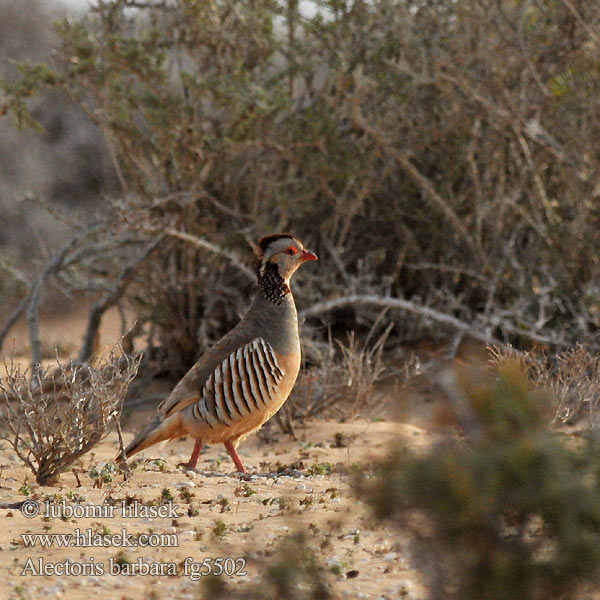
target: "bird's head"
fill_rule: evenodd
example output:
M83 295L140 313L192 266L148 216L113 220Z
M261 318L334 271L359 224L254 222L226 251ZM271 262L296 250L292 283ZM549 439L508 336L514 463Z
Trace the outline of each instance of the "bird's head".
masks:
M269 271L277 270L277 274L288 284L290 278L300 265L307 261L314 261L318 260L316 254L304 248L302 242L292 234L288 233L279 233L260 238L258 242L258 265L257 270L259 279L263 278Z

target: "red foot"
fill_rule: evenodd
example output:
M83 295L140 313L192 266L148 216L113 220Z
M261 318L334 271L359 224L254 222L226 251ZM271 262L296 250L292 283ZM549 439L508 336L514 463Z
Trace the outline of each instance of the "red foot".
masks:
M247 473L247 472L240 459L235 448L231 442L227 441L228 442L224 442L225 447L233 461L238 472Z
M196 438L192 454L188 462L186 463L179 463L178 466L186 467L189 469L195 469L202 447L202 442Z

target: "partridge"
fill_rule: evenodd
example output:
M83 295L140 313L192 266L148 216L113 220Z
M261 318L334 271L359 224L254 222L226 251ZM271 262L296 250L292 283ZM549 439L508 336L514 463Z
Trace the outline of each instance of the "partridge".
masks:
M252 305L240 322L204 354L176 386L168 398L159 406L155 417L126 448L125 453L129 457L159 442L190 434L195 440L193 452L186 466L191 469L195 468L203 443L223 443L239 472L247 473L236 451L240 440L258 429L279 410L290 394L299 372L301 357L296 307L289 285L291 276L303 262L319 260L314 253L306 249L298 238L287 232L262 237L258 242L258 290Z

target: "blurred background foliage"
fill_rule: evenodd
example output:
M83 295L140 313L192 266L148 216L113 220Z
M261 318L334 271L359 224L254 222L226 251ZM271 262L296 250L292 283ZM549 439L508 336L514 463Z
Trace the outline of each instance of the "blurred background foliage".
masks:
M2 111L22 125L41 125L43 145L34 160L41 171L24 187L4 178L7 221L0 231L3 253L16 263L4 264L3 303L27 293L27 281L36 271L18 260L31 257L31 240L43 235L46 255L59 248L58 237L45 235L44 228L80 231L93 221L98 226L74 245L52 278L62 291L94 295L114 288L132 256L163 236L127 281L123 293L132 302L159 365L174 376L184 373L204 348L231 327L243 313L253 289L251 242L266 232L292 229L323 257L319 268L302 273L296 294L299 306L356 293L404 298L462 320L488 336L523 347L538 342L569 346L576 340L598 346L599 217L599 39L593 25L598 2L543 0L432 2L420 0L328 1L104 0L77 18L64 18L50 31L44 6L32 2L25 13L8 1L2 9L19 27L37 27L36 43L25 52L19 37L7 36L5 54L20 58L4 64ZM325 340L327 326L338 337L350 329L368 332L381 309L351 305L313 317L308 335ZM397 313L390 343L453 335L452 328L428 318ZM43 190L39 197L60 218L41 223L29 217L27 188ZM4 164L19 163L21 139L12 135ZM12 177L31 172L15 165ZM23 281L14 287L19 267Z
M532 388L520 365L511 358L503 360L495 369L465 371L457 377L450 369L443 376L454 380L454 417L467 435L464 439L445 440L425 455L400 445L380 464L375 479L357 479L359 495L371 503L376 517L412 535L411 551L421 573L428 578L431 599L498 600L525 600L592 597L590 584L597 584L600 559L600 494L597 439L566 440L549 431L547 425L548 400Z

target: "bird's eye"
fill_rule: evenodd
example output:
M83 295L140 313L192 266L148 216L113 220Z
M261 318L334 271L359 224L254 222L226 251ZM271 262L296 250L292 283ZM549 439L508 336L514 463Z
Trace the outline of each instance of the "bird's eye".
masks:
M298 251L295 247L291 246L284 251L288 254L291 255L296 255Z

